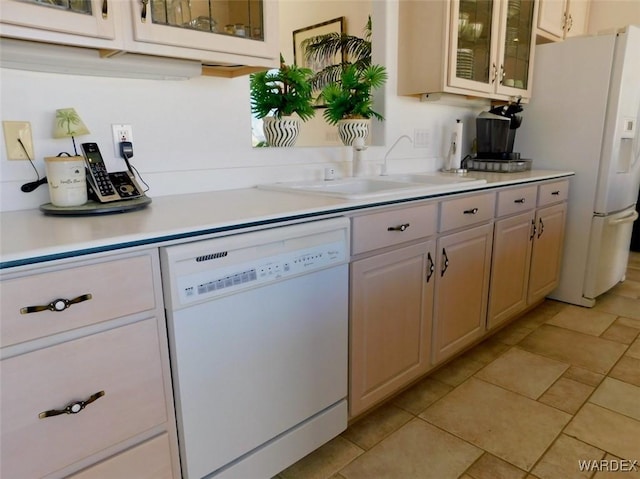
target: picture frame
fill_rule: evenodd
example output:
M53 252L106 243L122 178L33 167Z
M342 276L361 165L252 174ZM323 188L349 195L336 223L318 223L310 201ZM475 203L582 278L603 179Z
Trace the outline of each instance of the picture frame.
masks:
M308 68L317 73L329 65L335 65L345 62L345 52L343 51L334 57L323 62L310 62L305 58L304 41L313 37L333 33L346 34L345 17L338 17L327 21L299 29L293 31L293 45L294 63L296 66ZM322 108L322 105L318 105L317 108ZM313 92L315 94L320 92Z

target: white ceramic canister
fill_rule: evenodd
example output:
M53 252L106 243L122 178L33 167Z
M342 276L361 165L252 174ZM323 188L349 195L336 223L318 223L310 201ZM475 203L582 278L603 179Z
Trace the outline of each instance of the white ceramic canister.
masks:
M50 195L51 203L55 206L65 207L82 205L87 202L87 191L85 165L84 160L82 156L65 157L66 156L59 156L57 157L45 157L45 164Z

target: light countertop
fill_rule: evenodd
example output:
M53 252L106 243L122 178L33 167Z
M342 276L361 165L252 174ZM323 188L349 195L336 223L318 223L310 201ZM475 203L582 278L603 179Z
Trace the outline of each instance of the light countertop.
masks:
M287 193L249 188L153 198L152 203L145 209L126 213L91 216L49 216L36 209L0 213L0 268L5 268L67 257L148 244L169 244L204 235L222 234L231 230L258 227L275 223L338 215L362 208L436 197L441 195L399 195L382 199L354 201L315 195ZM533 170L519 173L495 173L471 172L470 176L487 180L487 184L465 187L454 193L498 187L571 176L571 171Z

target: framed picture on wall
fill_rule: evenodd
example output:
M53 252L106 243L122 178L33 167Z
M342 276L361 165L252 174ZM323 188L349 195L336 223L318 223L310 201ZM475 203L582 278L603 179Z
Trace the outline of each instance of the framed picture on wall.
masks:
M318 59L308 59L306 53L306 44L317 37L325 35L336 35L338 38L345 33L345 17L340 17L330 20L293 31L293 42L294 64L300 67L305 67L310 69L315 73L320 72L326 68L331 66L340 64L345 61L345 54L342 49L334 55L326 55ZM319 91L314 91L314 95L318 95Z

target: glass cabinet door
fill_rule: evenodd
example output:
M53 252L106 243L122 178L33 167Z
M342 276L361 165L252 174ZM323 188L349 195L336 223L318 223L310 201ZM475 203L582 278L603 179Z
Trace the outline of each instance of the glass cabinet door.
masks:
M495 80L495 64L494 57L495 43L494 39L497 21L495 4L495 0L461 0L453 3L452 28L452 64L450 68L450 85L482 91L490 91L494 89L492 84ZM457 5L457 15L455 14Z
M263 10L262 0L151 0L151 14L153 23L219 34L262 40L264 39Z
M247 58L239 57L252 57L249 65L273 67L277 66L279 57L278 12L278 2L274 0L136 0L131 2L134 19L133 27L135 44L130 47L142 53L161 54L169 55L172 51L164 47L179 47L175 54L183 58L192 57L208 63L246 65Z
M92 6L90 0L26 0L27 2L37 4L43 6L85 14L92 15Z
M2 5L0 9L0 21L4 24L12 25L3 33L19 38L25 38L30 39L29 28L69 35L71 40L65 39L65 43L87 46L110 46L109 42L86 42L81 38L72 36L77 35L82 37L106 40L115 40L115 5L116 0L2 0Z
M515 89L520 91L529 89L529 75L531 59L532 45L531 46L534 21L533 15L534 11L534 0L507 0L506 5L506 29L504 33L504 42L501 47L501 58L499 75L500 83L498 90L506 93L519 94L510 90Z

